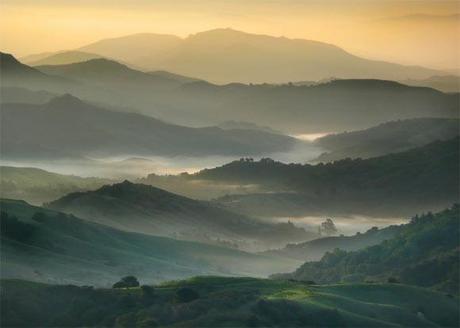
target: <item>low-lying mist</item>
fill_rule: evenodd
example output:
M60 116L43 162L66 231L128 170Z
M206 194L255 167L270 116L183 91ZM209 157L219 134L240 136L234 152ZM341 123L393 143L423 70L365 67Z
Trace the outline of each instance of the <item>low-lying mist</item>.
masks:
M172 157L152 156L139 156L135 154L121 154L108 158L91 158L79 160L52 160L48 161L42 160L0 160L0 165L6 166L25 167L34 167L61 174L76 175L83 177L95 177L108 178L116 180L125 179L135 179L140 178L152 173L160 175L171 174L178 174L184 172L193 173L206 168L211 168L225 164L238 159L240 157L224 156L207 156L199 157L177 156ZM305 141L303 142L298 142L297 145L285 152L271 153L252 157L256 160L265 157L269 157L275 160L288 163L292 162L303 163L311 161L318 157L324 151L310 142Z

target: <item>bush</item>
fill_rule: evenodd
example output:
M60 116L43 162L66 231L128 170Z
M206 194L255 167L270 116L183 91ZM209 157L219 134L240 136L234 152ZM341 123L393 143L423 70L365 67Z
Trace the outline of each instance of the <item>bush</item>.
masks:
M399 283L399 280L393 277L389 277L387 281L389 283Z
M139 283L136 277L132 276L125 276L127 277L123 277L119 282L116 283L111 287L116 288L121 288L138 287L139 285Z

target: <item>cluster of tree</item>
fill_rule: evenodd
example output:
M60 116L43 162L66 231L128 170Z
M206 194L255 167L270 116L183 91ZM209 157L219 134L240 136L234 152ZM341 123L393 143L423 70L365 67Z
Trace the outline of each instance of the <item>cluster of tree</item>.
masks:
M349 252L339 249L326 253L319 262L307 262L294 272L290 274L275 275L274 277L301 280L312 280L322 283L327 283L369 281L399 281L403 283L435 288L453 293L458 293L459 287L459 269L460 207L457 203L451 208L435 214L429 213L414 217L411 222L400 227L393 237L377 245L360 250Z

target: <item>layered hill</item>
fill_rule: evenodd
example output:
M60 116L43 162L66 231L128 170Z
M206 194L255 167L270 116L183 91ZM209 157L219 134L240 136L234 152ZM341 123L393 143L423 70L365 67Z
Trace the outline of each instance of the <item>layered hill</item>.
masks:
M1 324L8 327L27 326L32 322L43 327L52 326L116 326L135 327L170 326L193 327L265 327L278 326L301 327L428 327L455 327L459 318L457 298L426 289L397 284L361 284L318 286L311 286L298 282L281 281L241 278L199 277L165 284L158 286L145 286L141 288L121 289L92 289L87 287L47 285L18 280L2 280L2 310Z
M216 127L200 128L190 128L171 124L146 116L107 110L83 101L70 95L65 95L53 99L44 105L6 104L1 107L3 136L2 141L4 158L67 158L92 156L97 157L126 155L133 156L170 156L237 155L263 154L281 151L286 151L297 143L296 139L283 135L251 130L224 130Z
M215 29L191 35L184 39L168 35L148 34L139 34L104 40L82 47L78 50L89 52L124 61L149 70L160 69L220 83L240 82L247 83L285 83L290 81L313 80L321 80L332 76L342 78L375 78L392 79L425 78L440 73L436 71L420 67L406 66L364 59L353 55L336 46L316 41L252 34L230 29Z
M292 240L300 241L313 238L317 235L308 232L291 224L270 224L261 222L246 216L233 213L206 202L198 201L167 192L151 186L136 184L125 181L123 183L105 186L95 191L72 193L48 204L50 208L71 214L119 229L190 240L194 240L243 248L252 250L268 248L272 245L282 245Z
M336 80L310 86L282 85L248 85L235 83L221 86L176 75L162 72L145 73L108 59L94 59L84 62L64 65L44 66L39 67L47 78L69 81L69 83L31 83L29 79L23 78L8 79L4 85L39 90L45 90L52 93L70 93L97 103L104 103L126 112L140 112L179 124L194 126L216 125L226 121L236 121L251 122L261 126L269 126L277 130L287 131L291 134L298 133L331 131L364 128L386 121L419 117L436 117L459 118L459 94L446 94L433 89L407 86L394 82L378 80Z
M212 169L206 169L192 175L182 175L181 179L188 181L206 181L210 184L222 183L245 186L249 185L258 186L259 191L238 195L230 195L219 199L219 203L247 214L261 216L311 215L364 214L373 216L384 215L410 215L411 211L424 211L447 207L458 200L460 179L458 169L459 147L459 137L443 141L437 141L421 147L402 152L366 159L347 159L326 164L311 165L307 164L286 164L268 159L257 161L243 159Z
M264 252L264 254L285 257L307 261L318 261L328 252L332 252L336 249L340 249L346 251L354 251L378 244L395 236L401 228L401 226L391 226L380 229L376 227L370 229L364 233L358 233L352 236L334 236L324 237L301 243L287 245L283 248L275 250L271 250Z
M422 146L437 140L445 140L453 138L460 134L460 120L456 119L424 118L388 122L368 129L357 131L334 134L328 135L315 140L315 144L328 151L318 158L317 161L332 161L347 158L366 158L379 156L391 153L399 152Z
M271 272L293 266L296 262L255 255L221 247L117 230L113 228L40 207L34 207L22 201L10 200L1 200L1 272L2 278L23 279L47 283L110 286L122 276L135 274L141 281L157 282L188 277L195 275L248 275L265 276Z
M61 90L64 88L68 88L76 86L70 81L61 77L50 76L36 69L22 63L17 60L13 55L0 52L0 67L2 87L6 87L17 86L35 89L45 90L49 89L54 90Z
M325 255L319 262L307 262L292 274L280 275L278 277L300 280L313 280L320 283L334 283L346 281L351 281L355 282L369 280L380 281L390 279L397 282L435 288L457 294L459 290L459 243L460 231L459 227L460 211L458 204L449 209L435 214L430 213L414 217L409 224L400 227L395 236L377 245L353 252L349 252L337 249Z

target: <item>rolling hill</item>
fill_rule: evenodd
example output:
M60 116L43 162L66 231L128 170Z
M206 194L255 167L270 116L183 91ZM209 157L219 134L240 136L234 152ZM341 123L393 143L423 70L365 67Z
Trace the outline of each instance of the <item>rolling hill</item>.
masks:
M216 127L190 128L171 124L149 117L138 114L112 111L95 106L70 95L65 95L54 99L43 105L5 104L1 107L3 136L2 141L4 159L19 158L64 158L117 156L124 155L132 157L153 156L179 156L231 155L232 156L265 154L280 151L287 151L297 143L296 139L283 135L251 130L224 130Z
M255 255L227 248L148 235L122 231L40 207L31 206L23 201L11 200L1 200L1 272L2 278L23 279L47 283L109 286L123 276L134 274L143 281L156 282L205 274L222 275L265 276L270 273L298 265L296 261Z
M219 83L241 82L246 83L285 83L290 81L319 80L332 77L345 78L370 78L391 79L426 78L441 72L420 67L406 66L364 59L353 55L336 46L316 41L252 34L230 29L215 29L191 35L184 39L168 35L148 34L139 34L104 40L82 47L78 50L94 53L126 62L150 70L165 70Z
M460 231L459 227L460 209L458 204L451 208L435 214L429 213L414 217L410 223L399 227L395 235L379 244L352 252L337 249L324 255L319 262L307 262L291 274L276 275L277 278L302 280L313 280L319 283L358 282L367 280L380 281L392 280L396 282L434 288L456 294L459 294L459 241Z
M154 286L125 289L94 289L87 287L46 285L17 280L2 280L2 311L1 324L8 327L27 326L32 322L42 327L57 326L82 326L159 327L369 327L454 327L459 321L458 298L426 289L397 284L362 284L313 286L298 282L281 281L241 278L198 277L191 279Z
M198 126L217 125L227 121L241 121L269 127L292 134L367 128L385 121L421 117L434 117L459 118L459 94L445 94L434 89L406 86L395 82L378 80L334 80L319 84L303 86L289 85L249 85L233 83L221 86L201 81L195 81L173 74L141 72L111 60L103 59L96 59L80 63L39 67L47 79L60 79L60 83L30 83L29 79L22 78L8 79L5 85L26 88L33 90L45 90L52 93L70 93L95 103L104 104L126 112L139 112L165 120L188 126Z
M443 141L437 141L421 147L402 152L366 159L346 159L332 163L315 165L305 164L286 164L268 159L257 161L249 159L241 159L213 169L206 169L191 175L184 174L179 177L191 186L190 182L199 181L203 186L206 182L210 185L222 184L242 186L253 186L248 194L232 195L219 198L218 203L231 209L254 216L271 217L360 214L374 216L407 216L415 211L420 212L444 208L457 201L459 197L459 173L458 169L459 147L459 137ZM172 177L172 185L177 184L177 177ZM163 182L163 188L167 185L167 177Z
M389 239L396 235L400 229L400 226L390 226L380 229L376 227L370 229L364 233L358 233L352 236L334 236L324 237L301 243L293 244L288 244L284 248L263 252L263 254L285 257L306 261L319 261L327 252L331 252L337 249L348 251L353 251L362 249L371 246L379 244L385 240Z
M0 166L0 182L1 186L0 193L0 198L21 199L33 204L37 205L54 200L67 194L73 192L96 189L113 181L107 179L95 178L83 178L78 176L58 174L35 168L27 167L18 167Z
M399 152L422 146L437 140L445 140L453 138L460 134L460 120L456 119L425 118L413 119L389 122L365 130L348 132L328 135L315 140L315 144L328 151L322 155L315 161L332 161L347 158L365 158L381 156L386 154Z
M300 241L314 238L317 234L307 232L290 224L270 224L261 222L246 216L233 213L219 208L207 202L199 201L173 194L151 186L124 181L123 183L108 185L94 191L72 193L48 204L47 207L74 215L119 229L150 234L231 246L251 250L266 249L273 245L281 245L294 240Z

